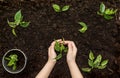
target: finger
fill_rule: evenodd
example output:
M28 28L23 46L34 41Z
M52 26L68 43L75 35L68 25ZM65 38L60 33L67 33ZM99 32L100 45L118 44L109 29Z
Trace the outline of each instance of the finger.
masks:
M72 52L72 46L70 42L68 45L68 53L71 52Z
M77 50L77 48L74 42L72 41L71 43L73 50Z
M51 44L50 48L50 52L53 52L51 53L55 52L55 51L54 47L56 42L54 40Z
M64 41L64 44L67 45L71 43L71 41Z

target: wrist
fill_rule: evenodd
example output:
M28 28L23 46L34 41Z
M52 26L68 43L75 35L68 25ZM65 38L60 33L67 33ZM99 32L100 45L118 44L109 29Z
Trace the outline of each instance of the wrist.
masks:
M70 64L75 64L77 62L74 60L67 60L67 63Z
M56 64L56 60L54 59L48 59L47 63L48 62L50 64Z

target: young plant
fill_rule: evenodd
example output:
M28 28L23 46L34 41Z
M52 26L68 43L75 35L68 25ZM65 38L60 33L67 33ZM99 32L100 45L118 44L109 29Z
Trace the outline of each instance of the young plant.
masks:
M61 12L66 11L71 7L68 5L66 5L61 8L58 4L53 4L52 6L55 12Z
M95 68L99 69L103 69L106 68L108 61L109 60L103 60L102 62L102 56L99 54L96 58L95 60L95 57L92 51L90 51L89 56L88 63L89 67L85 68L82 68L82 71L86 72L90 72L91 70Z
M63 43L59 43L60 42L56 41L55 46L55 51L59 53L56 57L55 59L58 60L61 58L62 58L62 53L65 52L65 54L68 50L69 49L65 46L64 45L64 44L63 45L64 42L63 40Z
M18 55L14 54L12 54L8 57L5 57L5 59L9 61L7 65L7 66L12 67L13 70L16 70L17 67Z
M87 26L84 22L78 22L78 25L79 23L82 27L82 28L78 30L82 33L86 33L84 32L86 31L88 27Z
M100 5L100 9L97 13L97 14L102 16L106 19L108 20L112 19L114 14L116 14L117 10L116 8L115 11L112 7L112 9L108 8L105 7L104 3L101 3Z
M18 26L24 27L24 28L29 26L30 22L27 22L23 21L23 17L21 13L21 10L20 10L17 12L16 13L14 17L14 22L9 22L11 21L7 20L8 24L12 29L12 32L14 36L18 36L17 35L15 31L15 28Z

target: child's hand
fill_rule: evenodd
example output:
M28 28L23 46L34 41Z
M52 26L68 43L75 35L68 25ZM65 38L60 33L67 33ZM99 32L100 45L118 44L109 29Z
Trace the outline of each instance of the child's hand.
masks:
M57 55L54 49L55 43L57 42L53 41L50 46L48 50L48 61L51 62L56 62L56 59L55 59ZM62 40L57 40L59 42Z
M71 62L75 62L77 51L77 49L73 41L65 41L65 44L69 45L68 46L67 61L68 63Z

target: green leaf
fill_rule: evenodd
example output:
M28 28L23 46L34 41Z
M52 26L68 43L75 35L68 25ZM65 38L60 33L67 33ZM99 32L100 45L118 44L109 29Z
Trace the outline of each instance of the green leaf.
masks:
M56 41L55 46L55 50L59 52L60 50L60 43Z
M17 35L14 28L12 30L13 35L17 37Z
M89 66L93 68L94 64L93 60L89 60L88 58L88 62Z
M30 22L21 22L20 25L21 27L25 27L24 28L29 26Z
M62 44L61 43L60 52L62 52L65 48L66 47Z
M68 48L67 46L64 50L64 52L68 52Z
M106 65L102 66L98 66L98 69L102 69L106 68Z
M8 57L10 58L5 58L9 60L8 64L6 65L8 66L12 66L12 69L15 70L16 70L16 62L18 61L18 57L17 54L12 54Z
M17 61L19 60L17 58L19 57L15 54L11 54L9 57L12 59L10 60Z
M78 22L82 27L82 28L78 30L82 33L86 33L85 32L87 29L87 25L83 22Z
M11 59L7 65L8 66L12 66L14 63L13 59L12 61Z
M61 12L60 6L56 4L53 4L52 6L56 13L57 12Z
M91 70L91 68L82 68L82 71L86 72L90 72Z
M103 2L100 4L100 12L103 13L105 12L105 6Z
M21 10L20 10L15 14L14 19L16 24L19 25L21 21L22 17Z
M7 20L8 25L13 28L15 28L16 27L16 23L14 22L9 22L9 20Z
M102 56L100 55L98 55L94 62L94 64L95 64L99 65L102 59Z
M93 68L98 68L99 65L100 67L100 62L95 63L93 64Z
M106 9L105 12L106 15L112 15L116 13L117 12L117 8L116 10L110 9Z
M109 60L104 60L101 62L101 66L103 66L107 65L108 61Z
M6 57L4 58L7 60L12 60L10 58Z
M63 11L67 11L70 7L71 6L67 5L63 7L62 10Z
M61 53L57 56L56 57L55 59L58 60L61 58L62 58L62 54Z
M100 13L98 10L97 14L102 16L103 14L104 13Z
M12 69L15 70L16 70L17 66L16 67L16 63L14 64Z
M114 19L113 18L113 16L108 15L104 15L104 18L108 20Z
M94 60L94 58L95 58L93 53L90 49L89 58L90 60Z

